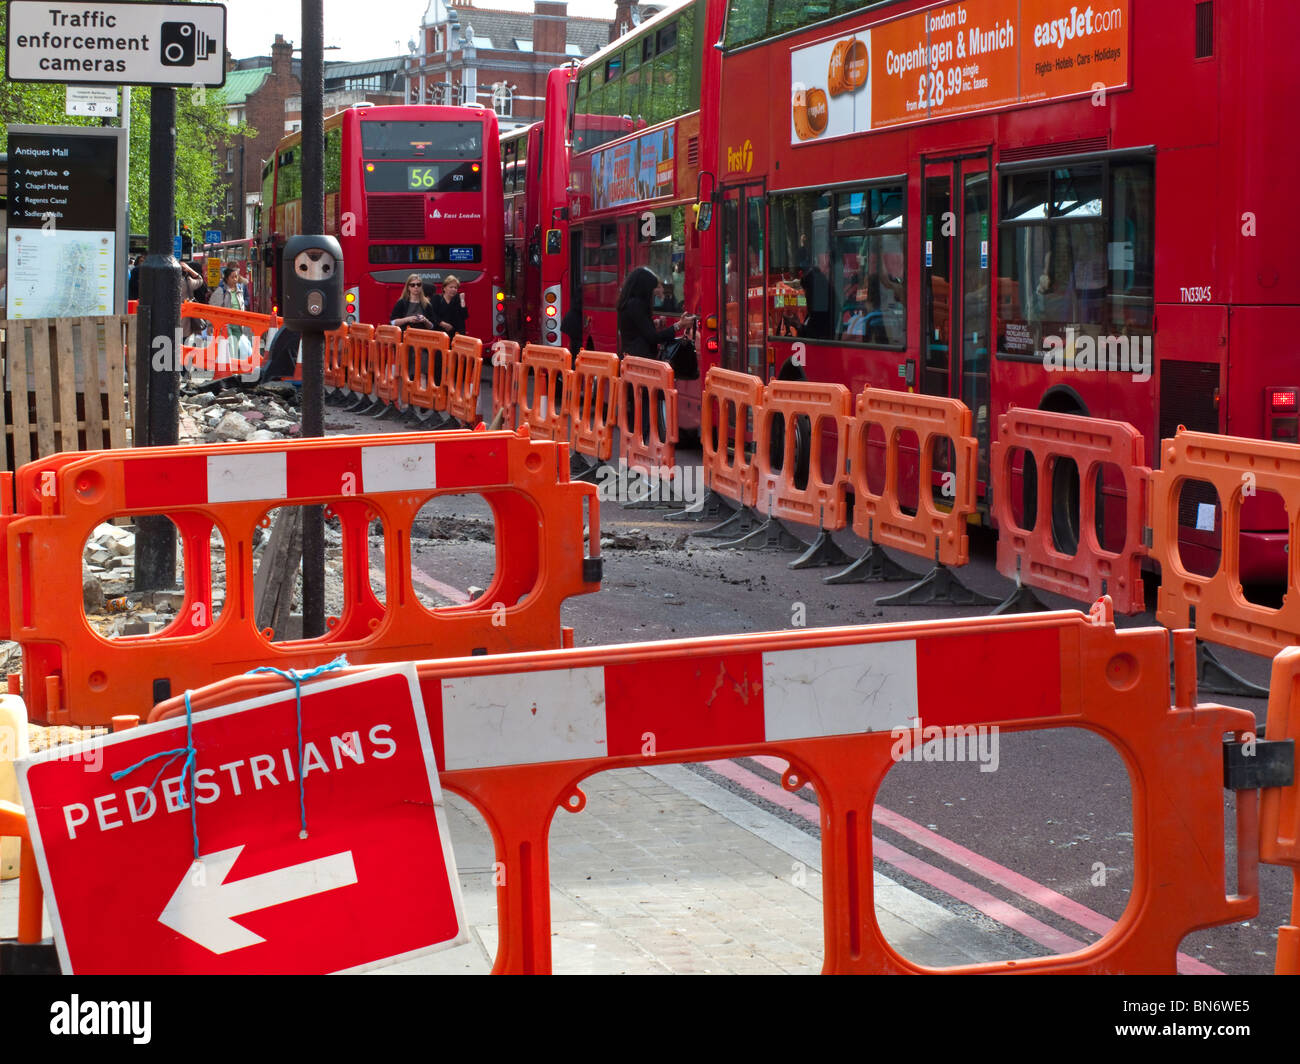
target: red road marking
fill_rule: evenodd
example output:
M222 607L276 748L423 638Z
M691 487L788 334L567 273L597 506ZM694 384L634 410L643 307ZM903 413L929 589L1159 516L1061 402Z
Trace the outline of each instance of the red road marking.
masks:
M954 862L1076 924L1103 936L1116 922L992 860L978 854L878 804L873 809L873 820ZM1081 948L1086 944L1070 938L1010 905L876 838L872 843L877 856L918 879L948 893L1045 946L1060 952ZM708 762L708 767L766 799L820 825L820 807L730 761ZM1219 970L1180 951L1176 957L1180 974L1224 974ZM1009 910L1009 920L963 894L966 889L991 901L1002 910ZM781 774L788 765L778 757L759 756L752 759ZM1034 925L1047 931L1055 939L1072 943L1064 948L1036 935ZM1032 922L1022 926L1020 918Z
M467 593L437 580L418 569L412 564L410 571L413 582L421 584L448 599L455 604L460 605L469 603L471 599ZM372 565L370 571L372 586L386 588L386 573ZM376 550L381 560L383 556L382 550Z

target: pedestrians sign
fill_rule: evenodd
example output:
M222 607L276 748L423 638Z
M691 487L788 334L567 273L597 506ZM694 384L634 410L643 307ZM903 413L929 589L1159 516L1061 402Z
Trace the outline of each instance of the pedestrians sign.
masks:
M72 83L218 87L224 84L225 6L212 3L88 2L50 2L46 0L10 0L5 74L9 80Z
M451 851L432 747L413 664L381 667L304 686L299 717L293 689L193 715L193 783L184 774L187 729L184 717L45 752L16 765L64 973L318 973L364 969L466 941L457 871ZM172 751L115 780L113 774ZM306 834L301 833L300 797L305 804ZM193 861L196 828L200 859Z
M204 244L214 244L222 242L222 232L218 230L204 230Z
M97 117L116 117L118 113L118 90L114 88L68 85L66 90L65 115L85 115Z

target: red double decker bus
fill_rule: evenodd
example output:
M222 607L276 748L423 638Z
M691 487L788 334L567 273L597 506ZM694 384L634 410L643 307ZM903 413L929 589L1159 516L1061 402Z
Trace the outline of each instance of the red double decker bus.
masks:
M731 0L723 36L717 149L719 277L711 291L722 334L720 364L762 375L907 389L960 398L971 408L980 445L980 497L987 502L989 444L1001 413L1013 405L1129 421L1145 435L1150 465L1159 463L1158 443L1178 428L1295 441L1300 372L1291 356L1300 327L1300 272L1291 253L1290 196L1279 175L1295 171L1300 158L1276 72L1288 63L1283 50L1300 34L1300 6L1171 0L974 0L936 4L910 0L862 5ZM1243 513L1242 574L1256 580L1284 570L1286 512L1277 497L1249 499ZM1215 499L1183 490L1184 561L1213 563ZM1054 512L1077 512L1078 470L1056 473ZM1064 528L1058 535L1067 549L1080 530Z
M696 227L695 203L700 194L700 169L707 169L714 153L720 53L711 46L720 38L724 11L721 3L690 0L670 7L583 62L572 81L569 132L572 147L569 212L574 278L573 295L584 320L583 336L601 350L617 351L616 299L623 280L637 266L648 266L663 280L664 300L655 310L675 320L684 310L695 312L715 285L715 243ZM691 430L699 426L702 381L683 381L678 385L680 425Z
M570 286L569 236L567 227L569 162L566 121L569 87L576 75L576 65L551 71L548 75L543 120L501 137L501 166L505 213L504 282L498 296L496 334L518 342L559 346L565 342L560 332Z
M326 232L339 238L344 256L344 284L350 320L385 325L410 273L419 274L430 292L452 272L460 278L469 309L468 328L472 335L491 336L495 312L492 300L502 281L503 229L500 157L496 114L483 107L410 106L356 106L326 118L324 159ZM286 237L301 233L301 132L285 138L263 171L263 227L260 238L271 263L266 282L273 305L280 305L279 253Z

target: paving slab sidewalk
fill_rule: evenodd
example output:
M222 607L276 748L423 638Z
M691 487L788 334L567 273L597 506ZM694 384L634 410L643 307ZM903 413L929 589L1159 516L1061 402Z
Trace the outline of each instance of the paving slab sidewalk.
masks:
M589 800L581 813L557 812L550 839L553 970L557 973L611 974L694 973L815 973L821 970L823 953L820 843L815 838L683 766L670 765L649 769L622 769L596 775L581 785ZM497 935L492 843L485 824L471 805L449 794L448 815L472 940L462 947L383 968L379 974L489 972L495 954ZM890 943L903 955L922 964L942 966L1010 958L994 937L879 873L875 874L877 917Z

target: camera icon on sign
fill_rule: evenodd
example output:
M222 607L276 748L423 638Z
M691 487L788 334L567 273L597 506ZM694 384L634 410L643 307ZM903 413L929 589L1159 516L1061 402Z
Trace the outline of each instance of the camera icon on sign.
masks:
M163 22L161 26L161 61L164 66L193 66L197 61L206 60L212 52L216 43L214 37L200 32L192 22Z

